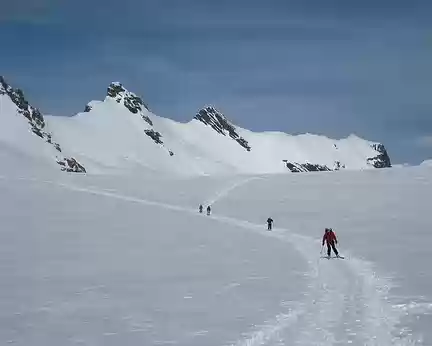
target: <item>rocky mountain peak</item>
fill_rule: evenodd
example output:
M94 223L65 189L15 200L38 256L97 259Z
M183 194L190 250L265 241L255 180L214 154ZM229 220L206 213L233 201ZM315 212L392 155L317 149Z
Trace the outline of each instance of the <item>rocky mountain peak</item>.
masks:
M140 114L143 119L150 125L152 126L153 124L149 117L143 113L144 110L149 111L148 107L139 96L127 90L121 83L117 82L112 82L109 86L107 90L107 97L114 99L117 103L122 104L133 114Z
M120 82L114 82L110 84L107 90L107 97L114 99L118 103L124 105L131 113L139 115L151 128L145 129L144 132L147 136L157 144L165 148L170 156L174 156L174 152L165 147L164 141L162 139L162 134L154 129L153 128L153 121L149 118L148 113L150 111L148 107L139 96L127 90ZM86 105L85 112L90 112L92 108L90 105Z
M368 158L367 160L368 164L372 165L376 168L387 168L392 166L390 158L384 145L380 143L375 143L370 146L378 153L375 157Z
M217 132L222 135L226 136L227 134L233 139L239 143L239 144L248 151L252 150L247 141L238 134L235 125L227 119L225 115L212 106L207 106L203 108L195 115L194 119L198 120L205 124L205 125L210 126Z

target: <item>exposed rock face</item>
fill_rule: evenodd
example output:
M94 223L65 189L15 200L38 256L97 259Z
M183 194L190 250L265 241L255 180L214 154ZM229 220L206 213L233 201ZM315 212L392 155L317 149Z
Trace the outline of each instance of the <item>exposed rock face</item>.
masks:
M372 165L376 168L386 168L391 167L391 161L389 156L384 145L380 143L376 143L371 145L373 149L377 151L377 156L370 158L367 159L368 164Z
M167 150L167 151L170 156L174 156L174 152L166 148L163 141L162 142L162 137L161 133L152 129L148 129L144 130L144 133L152 139L155 143L160 145L162 147Z
M334 162L334 166L333 170L334 170L337 171L335 170L345 169L345 165L343 163L342 165L340 161L336 161Z
M28 121L31 131L43 140L54 147L58 152L62 152L60 145L52 140L52 134L44 130L45 126L45 121L40 111L31 105L29 103L25 98L21 89L14 89L8 84L2 76L0 76L0 95L7 95L18 108L18 112L24 116ZM65 159L63 160L72 160L71 163L73 165L68 167L74 172L85 171L84 167L78 163L75 159ZM60 162L64 162L58 159L57 162L64 167Z
M155 131L152 129L148 130L143 131L149 136L149 137L153 139L156 144L163 144L163 141L160 139L162 136L159 132Z
M145 122L146 121L150 126L154 126L151 120L148 116L144 114L143 109L149 111L148 106L144 103L142 99L133 93L125 89L122 84L117 82L112 82L107 90L107 96L115 99L117 103L122 103L128 110L134 114L139 114Z
M287 160L283 160L287 167L292 172L302 172L325 171L335 171L345 169L345 165L339 161L335 161L332 169L325 165L314 164L308 163L301 164L296 162L290 162ZM374 166L376 168L384 168L391 167L391 162L387 152L383 144L377 143L370 146L377 152L376 156L371 158L367 158L367 163ZM337 149L336 145L333 146Z
M29 123L32 128L33 132L38 135L42 138L47 137L42 130L45 126L45 122L43 117L39 110L31 106L25 98L23 93L21 89L14 89L6 82L2 76L0 76L0 95L6 94L18 108L20 113L28 119Z
M80 164L77 162L75 158L63 158L63 160L60 160L56 162L61 166L62 166L61 170L63 171L79 173L86 173L86 171L84 167Z
M252 150L247 141L244 138L240 137L236 130L236 128L224 115L213 107L209 106L200 110L194 118L204 123L205 125L210 126L217 132L222 135L226 136L228 134L233 139L239 143L239 144L248 151Z
M305 172L329 171L331 171L332 170L328 167L324 165L315 164L307 163L302 164L294 162L288 162L287 160L283 160L289 170L294 173Z

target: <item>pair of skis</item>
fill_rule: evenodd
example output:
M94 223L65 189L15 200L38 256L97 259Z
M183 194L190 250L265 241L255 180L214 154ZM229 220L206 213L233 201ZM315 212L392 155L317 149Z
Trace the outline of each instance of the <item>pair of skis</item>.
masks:
M339 256L321 256L321 258L329 259L336 258L341 259L345 259L345 257L343 256L337 255Z
M345 259L345 257L343 256L338 255L334 256L333 257L329 255L330 256L321 256L321 258L331 259L332 258ZM324 244L321 248L320 254L322 255L324 246Z

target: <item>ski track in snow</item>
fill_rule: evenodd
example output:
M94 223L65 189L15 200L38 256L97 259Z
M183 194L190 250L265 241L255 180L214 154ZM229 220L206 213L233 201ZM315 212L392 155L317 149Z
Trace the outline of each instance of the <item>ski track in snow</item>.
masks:
M205 201L205 205L212 205L226 196L235 189L250 182L254 180L261 179L260 177L254 177L251 177L244 179L238 181L224 189L217 192L214 196L210 198Z
M404 310L399 306L392 306L387 297L391 282L376 275L372 264L345 254L345 260L321 259L316 255L320 245L320 240L294 233L286 229L276 228L270 232L262 225L225 216L205 216L210 220L232 225L288 243L299 251L307 262L310 269L305 275L309 278L308 289L304 294L304 299L295 306L285 307L281 306L285 311L259 326L254 331L244 334L240 340L231 345L236 346L283 345L286 343L293 345L374 345L418 345L415 341L396 335L396 327ZM51 181L28 178L11 178L15 180L24 180L34 183L43 183L73 191L112 198L199 216L195 210L168 204L115 193L110 190L104 190L82 187ZM211 197L206 203L212 204L226 196L236 188L258 178L253 177L239 181ZM289 340L284 340L284 335L289 336ZM9 179L1 175L0 179Z

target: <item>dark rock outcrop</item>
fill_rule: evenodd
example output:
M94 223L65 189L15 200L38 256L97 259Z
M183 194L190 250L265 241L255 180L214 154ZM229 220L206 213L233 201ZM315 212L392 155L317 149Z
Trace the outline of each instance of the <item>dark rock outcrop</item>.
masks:
M336 170L344 169L346 168L344 164L343 163L342 165L340 161L336 161L334 162L334 166L333 170L338 171Z
M107 96L108 96L116 100L117 103L122 103L128 110L134 114L138 114L139 113L143 120L147 122L149 125L153 126L151 119L146 115L143 112L144 109L149 111L148 106L144 103L142 99L133 93L126 90L121 83L115 82L110 84L107 90Z
M43 116L39 110L31 105L25 98L23 91L20 89L15 89L8 84L2 76L0 76L0 95L8 95L11 100L18 108L18 112L24 116L27 120L31 131L36 135L47 142L48 144L53 146L57 151L61 152L62 150L59 143L54 142L52 138L52 134L44 130L46 125ZM64 158L65 162L70 161L70 166L68 163L68 170L75 172L85 172L85 168L74 159L68 159ZM60 164L61 161L56 161Z
M61 170L63 171L79 173L86 173L86 171L84 167L78 162L77 162L75 158L71 157L72 158L65 158L62 160L57 161L57 163L61 166Z
M324 165L315 164L307 163L302 164L294 162L290 162L286 160L283 160L289 170L294 173L305 172L311 172L326 171L330 171L332 170L328 167Z
M120 94L125 92L125 90L122 85L121 83L114 82L112 83L111 83L107 90L107 95L112 98L117 98L117 96L121 96Z
M12 88L5 80L1 75L0 77L0 94L2 95L6 94L18 108L19 113L20 113L28 119L30 125L34 128L36 128L32 131L39 135L37 130L42 130L45 126L45 122L43 117L39 110L30 105L25 98L22 90Z
M200 110L197 115L193 118L204 123L205 125L210 126L218 133L225 136L228 133L230 137L236 141L244 148L248 151L252 150L249 143L237 133L236 128L224 115L213 107L209 106Z
M377 144L372 144L371 146L376 152L377 150L377 156L373 157L367 159L368 164L372 165L376 168L387 168L391 167L391 161L386 149L383 144L379 143L375 143Z
M163 138L162 137L161 133L152 129L147 129L143 131L145 132L145 134L151 138L155 143L160 145L165 148L168 152L170 156L174 156L174 152L166 148L161 138Z
M4 95L4 94L8 95L11 100L18 108L18 112L24 116L28 121L31 131L36 135L45 140L49 143L54 145L58 143L52 143L52 138L51 134L43 130L45 127L45 122L43 117L40 111L36 108L30 105L28 101L25 99L23 91L20 89L15 89L10 86L1 75L0 77L0 94Z
M163 142L160 138L163 136L158 132L153 130L154 129L150 129L148 130L144 130L145 134L149 136L149 137L153 139L153 141L157 144L163 144Z

